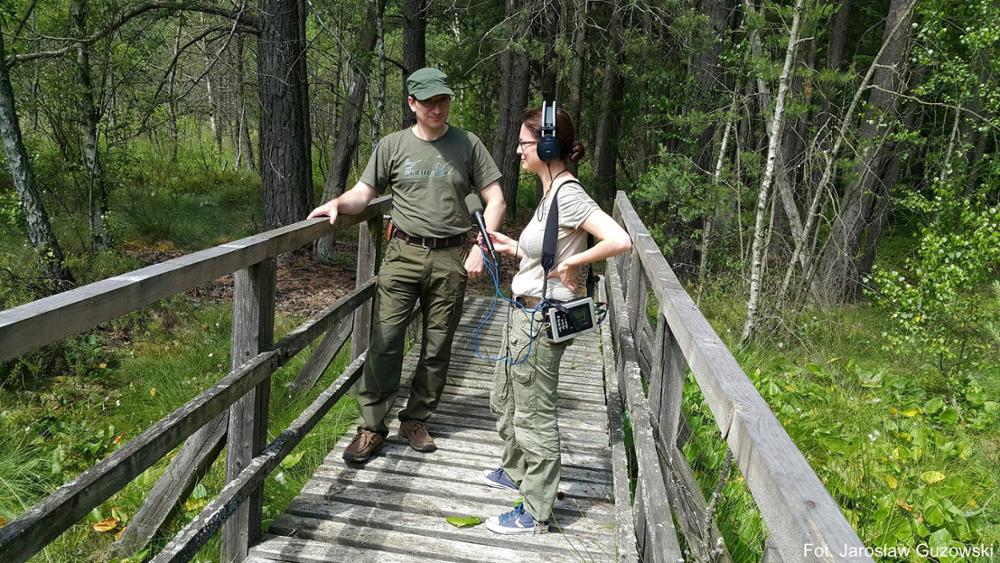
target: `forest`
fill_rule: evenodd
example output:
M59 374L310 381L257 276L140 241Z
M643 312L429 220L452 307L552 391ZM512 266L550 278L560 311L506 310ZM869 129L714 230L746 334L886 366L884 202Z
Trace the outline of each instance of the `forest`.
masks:
M516 143L523 110L553 99L574 118L588 155L576 171L590 194L609 212L617 191L627 194L672 268L737 359L867 546L1000 546L1000 79L1000 4L990 0L225 0L2 0L0 12L0 310L297 221L356 182L379 138L414 123L404 88L409 72L428 65L445 71L455 92L449 121L481 137L502 172L509 231L519 230L539 201L540 186L521 170ZM0 365L0 528L228 372L232 281L221 280ZM225 484L224 468L216 462L158 534L120 548L130 520L168 463L157 464L41 552L36 561L147 560ZM354 289L354 233L322 240L279 265L278 333ZM747 491L720 445L685 449L708 497L718 486L716 520L734 561L760 561L767 532ZM357 416L356 404L339 403L268 482L263 524L281 511ZM704 405L692 399L683 410L694 434L719 432ZM294 419L307 398L281 396L271 405L274 425ZM275 386L294 377L295 362L276 374ZM198 558L218 560L218 543L209 543ZM699 396L689 378L684 396ZM928 560L916 554L883 560Z

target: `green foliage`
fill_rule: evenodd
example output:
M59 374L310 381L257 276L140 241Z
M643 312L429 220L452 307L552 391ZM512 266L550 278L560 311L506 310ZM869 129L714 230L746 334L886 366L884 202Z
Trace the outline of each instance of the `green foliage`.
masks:
M741 351L736 358L867 546L966 545L995 545L1000 539L1000 511L991 499L1000 482L995 466L1000 460L994 445L1000 441L1000 373L995 348L978 374L970 378L953 401L940 398L940 378L908 350L884 351L879 334L896 323L874 305L835 311L808 310L789 339L768 348L758 347ZM685 449L707 496L714 486L725 455L716 424L701 399L693 378L685 383L685 414L695 436ZM736 561L758 560L764 532L749 494L735 470L725 490L719 524ZM736 341L742 319L739 300L712 287L703 301L706 313L726 341ZM1000 303L987 305L997 312Z
M978 200L962 199L942 181L933 199L925 199L915 194L906 201L910 207L934 217L923 229L914 255L905 259L900 269L877 267L874 272L874 298L895 323L894 329L882 333L885 347L918 355L947 378L979 367L986 350L998 342L982 338L987 327L1000 321L1000 284L994 282L994 292L976 293L984 283L995 278L1000 262L1000 207Z
M700 237L700 229L679 229L678 225L688 225L712 211L717 197L716 188L708 183L703 173L697 170L689 158L678 154L660 153L661 162L651 166L644 176L640 178L632 195L633 200L640 205L645 222L665 255L677 252L679 248L692 249Z
M149 313L142 329L135 327L128 347L112 349L97 336L84 338L78 345L78 364L57 377L48 377L32 385L0 386L0 446L6 455L0 457L0 518L9 520L65 482L112 453L167 414L216 382L229 370L230 307L175 301L169 307ZM49 561L84 561L107 549L119 529L128 522L168 464L164 458L44 550ZM265 525L284 509L357 417L356 401L347 397L336 406L270 476L265 487ZM340 374L348 363L348 344L310 393L294 399L285 398L283 390L303 365L312 348L306 350L273 375L269 427L271 437L286 428L312 400ZM166 534L171 535L192 520L224 484L224 462L217 462L184 504ZM300 320L279 316L276 330L280 336ZM206 547L202 554L213 559L218 552L217 542Z

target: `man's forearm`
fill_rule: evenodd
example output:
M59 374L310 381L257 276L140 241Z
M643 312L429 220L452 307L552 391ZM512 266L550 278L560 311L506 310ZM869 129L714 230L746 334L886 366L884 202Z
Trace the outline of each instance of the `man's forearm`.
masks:
M354 188L345 192L335 200L337 203L337 209L338 213L353 215L361 213L368 205L372 199L372 193L370 188L366 185L359 182Z
M502 222L505 212L506 206L504 200L488 202L483 213L485 221L489 230L494 231L498 230Z

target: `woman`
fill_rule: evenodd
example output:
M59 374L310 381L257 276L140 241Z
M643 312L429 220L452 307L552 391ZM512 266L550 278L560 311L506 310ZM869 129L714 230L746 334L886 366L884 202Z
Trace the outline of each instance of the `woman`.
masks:
M557 494L561 471L560 444L557 416L559 361L570 341L554 343L547 335L548 323L538 306L544 298L550 301L567 301L578 297L579 268L628 251L632 247L628 234L588 196L567 165L567 161L577 162L584 156L584 147L576 139L576 130L569 115L562 110L556 111L556 136L559 142L559 155L549 162L542 160L536 150L541 132L542 111L535 109L524 112L517 151L524 169L540 176L544 195L518 241L495 231L490 233L496 251L520 258L520 267L512 282L511 292L517 303L510 306L501 354L508 358L497 365L491 391L491 409L498 418L497 429L505 444L501 467L483 471L483 477L491 486L520 492L524 501L512 511L486 520L488 529L502 534L547 532ZM559 224L555 261L546 286L541 260L544 232L553 197L557 199ZM593 235L597 243L587 249L588 234Z

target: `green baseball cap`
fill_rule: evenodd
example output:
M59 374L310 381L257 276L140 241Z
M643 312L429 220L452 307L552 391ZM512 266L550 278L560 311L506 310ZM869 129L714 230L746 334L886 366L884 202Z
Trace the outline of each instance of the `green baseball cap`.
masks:
M442 95L454 96L454 93L449 86L447 80L447 75L441 71L437 69L429 67L425 67L412 72L407 80L407 85L408 93L416 99L422 101L426 100L435 96Z

